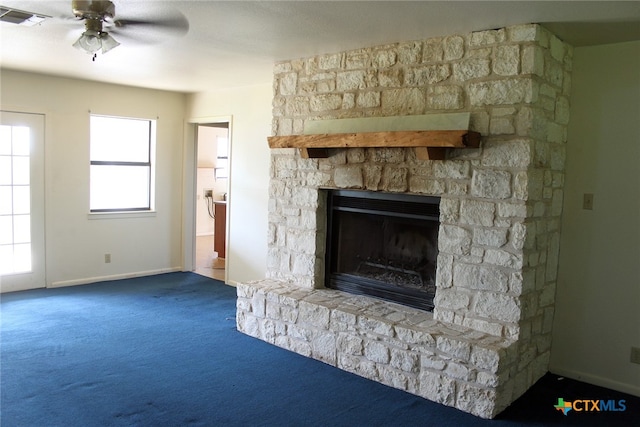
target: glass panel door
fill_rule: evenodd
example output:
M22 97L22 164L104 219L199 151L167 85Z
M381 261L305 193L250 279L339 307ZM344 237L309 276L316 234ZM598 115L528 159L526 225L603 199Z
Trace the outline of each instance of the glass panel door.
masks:
M1 111L0 116L0 291L4 292L41 287L45 287L44 253L44 115L17 113Z

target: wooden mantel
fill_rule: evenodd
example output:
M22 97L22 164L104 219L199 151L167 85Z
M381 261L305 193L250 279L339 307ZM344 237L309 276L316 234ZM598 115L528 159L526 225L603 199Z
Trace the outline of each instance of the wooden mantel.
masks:
M393 131L323 134L279 136L268 137L269 148L299 148L303 158L323 158L328 157L328 148L370 148L377 147L396 148L401 147L414 148L417 158L424 160L441 160L445 158L446 150L450 148L478 148L480 144L480 134L474 131L464 130L424 130L418 131L413 130L409 131Z

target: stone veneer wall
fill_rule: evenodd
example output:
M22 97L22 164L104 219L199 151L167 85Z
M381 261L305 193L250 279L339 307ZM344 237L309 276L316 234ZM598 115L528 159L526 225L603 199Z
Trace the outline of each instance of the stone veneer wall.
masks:
M265 282L239 286L238 326L241 331L377 380L484 417L491 417L508 405L546 372L549 358L559 242L566 135L568 120L572 49L542 27L532 24L432 39L381 46L278 63L274 69L273 131L275 135L302 134L305 121L340 118L393 116L453 112L471 112L471 128L484 135L481 149L452 151L445 161L418 161L411 149L336 149L328 159L302 159L294 149L272 150L270 196L268 276ZM351 188L441 196L441 222L433 322L406 322L406 310L386 302L385 316L374 317L392 329L389 334L372 333L366 326L356 327L333 321L354 298L335 291L313 290L323 287L324 251L324 202L322 188ZM367 358L367 347L385 342L388 354L403 350L406 357L421 360L407 371L392 365L392 369L403 381L390 380L379 357ZM350 330L352 339L365 339L364 350L355 352L363 364L357 367L350 358L355 353L342 334ZM417 335L432 337L434 346L398 338L409 325ZM474 351L488 351L497 358L491 368L473 358ZM328 311L328 324L305 320L304 312ZM487 404L472 406L467 396L486 397ZM338 355L328 358L314 338ZM359 305L374 304L368 298L358 297ZM328 333L343 346L329 345ZM366 320L365 311L349 312ZM328 291L340 296L340 302L327 295Z

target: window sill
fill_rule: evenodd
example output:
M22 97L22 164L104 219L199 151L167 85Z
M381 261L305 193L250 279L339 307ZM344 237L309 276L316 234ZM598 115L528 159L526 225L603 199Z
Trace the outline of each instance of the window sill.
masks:
M90 212L88 215L88 219L92 220L113 219L123 219L136 218L151 217L155 217L157 212L154 210L150 211L136 211L128 212L124 211L118 212Z

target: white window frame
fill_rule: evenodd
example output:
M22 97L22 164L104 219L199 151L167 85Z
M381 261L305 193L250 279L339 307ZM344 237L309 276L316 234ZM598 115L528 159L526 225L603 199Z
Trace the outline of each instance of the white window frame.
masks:
M89 141L90 155L89 162L90 166L133 166L137 167L144 166L149 168L149 174L147 179L148 191L148 196L146 206L131 207L93 208L89 206L90 217L96 218L103 217L115 217L119 214L126 216L144 216L150 213L155 213L155 169L156 147L156 133L157 119L134 117L114 116L90 113L90 118L95 117L142 121L149 123L148 153L147 161L139 162L112 160L107 161L103 160L92 160L91 157L92 140ZM90 191L93 191L90 184Z

